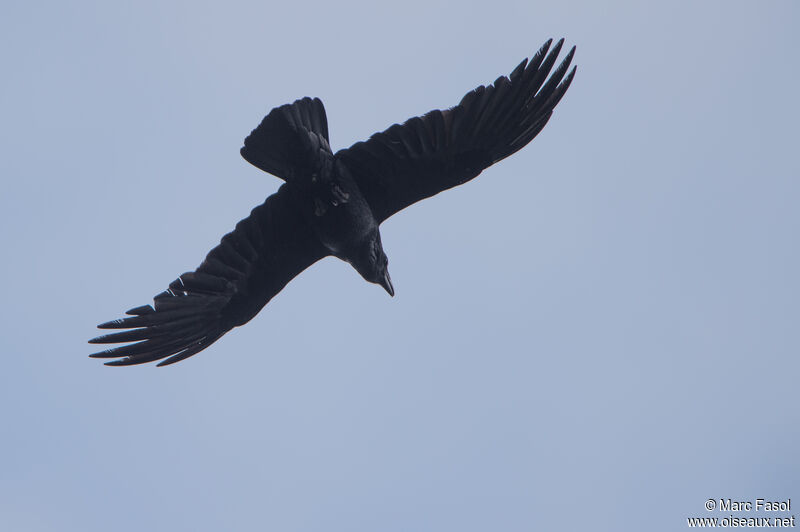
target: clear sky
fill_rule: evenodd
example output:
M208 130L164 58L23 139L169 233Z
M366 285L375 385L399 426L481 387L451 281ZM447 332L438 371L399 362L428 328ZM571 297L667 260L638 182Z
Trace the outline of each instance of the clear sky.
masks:
M800 306L799 32L800 6L796 1L612 2L280 2L39 2L10 0L0 22L0 146L2 261L0 412L0 529L12 531L371 531L684 530L687 516L729 516L703 509L706 499L790 499L800 509ZM96 324L146 303L180 273L194 269L224 233L278 187L279 180L248 165L237 153L243 139L271 108L307 95L323 98L335 150L414 115L453 105L469 90L507 73L551 36L578 46L576 79L546 129L529 146L468 184L407 209L381 228L397 297L365 282L345 263L326 258L296 279L251 322L187 361L171 367L108 368L86 357Z

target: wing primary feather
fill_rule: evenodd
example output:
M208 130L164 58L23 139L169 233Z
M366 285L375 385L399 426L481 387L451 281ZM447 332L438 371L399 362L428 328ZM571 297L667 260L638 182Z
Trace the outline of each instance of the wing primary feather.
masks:
M127 315L140 316L142 315L154 313L155 309L150 305L144 305L130 309L126 313Z
M131 330L103 335L89 340L89 344L102 344L117 343L143 340L151 338L154 335L153 328L139 328Z
M167 335L177 336L189 333L202 325L195 315L187 318L179 319L167 322L162 325L156 325L128 330L122 332L106 334L89 340L89 344L102 344L117 343L135 341Z
M109 366L125 366L142 364L155 361L172 355L186 348L185 346L167 348L163 347L155 348L147 352L130 356L113 361L105 362L104 365ZM196 341L189 344L192 345L196 345Z
M516 138L510 142L509 149L499 160L508 156L514 153L526 145L542 130L552 115L552 111L542 117Z
M576 72L576 67L575 65L565 79L561 82L552 95L544 105L545 108L553 109L559 103L561 99L564 95L571 84L572 81Z
M530 77L534 76L538 71L552 43L553 39L548 39L539 49L530 60L522 76L523 84L530 80Z
M221 334L208 339L204 339L198 342L194 347L190 347L164 360L156 365L158 367L162 367L170 365L183 360L206 348L220 338Z
M516 82L525 70L525 67L528 62L528 58L524 58L518 65L511 73L508 77L511 82L514 83Z
M99 329L124 329L142 327L165 323L173 319L197 315L198 311L197 307L188 305L183 308L175 310L158 311L153 313L144 315L118 319L103 323L97 326Z
M547 78L552 68L563 45L564 40L560 39L547 55L541 65L537 67L533 76L526 84L526 92L528 96L526 104L535 97L540 88Z
M548 39L539 49L529 61L525 60L512 73L509 77L511 81L511 88L505 96L506 104L500 107L496 117L492 124L492 129L498 132L513 127L514 121L524 105L534 94L540 83L538 75L540 73L539 69L552 43L552 39ZM527 67L520 71L519 67L527 63ZM521 96L523 100L523 104L518 103ZM546 79L546 71L542 77Z
M160 358L173 354L174 350L193 343L206 334L201 331L188 336L184 336L177 338L151 338L138 342L109 349L89 355L92 358L103 358L132 357L145 356L154 353L164 353Z
M573 47L564 59L559 65L535 97L533 101L541 100L543 104L546 104L552 93L560 83L571 63L575 52L575 47Z

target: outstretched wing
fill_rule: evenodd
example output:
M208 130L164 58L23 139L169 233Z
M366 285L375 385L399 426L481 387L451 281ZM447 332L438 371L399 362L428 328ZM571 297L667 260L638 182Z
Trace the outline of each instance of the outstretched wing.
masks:
M312 172L319 161L318 153L322 151L330 154L327 119L323 103L317 98L306 97L273 109L251 133L245 140L240 152L243 158L253 165L286 181L291 181L296 172Z
M411 204L473 179L484 169L521 149L541 131L573 79L575 68L565 77L575 50L574 46L547 80L563 44L563 38L547 53L553 40L547 41L530 61L525 60L507 77L501 76L489 87L481 86L465 95L458 105L445 111L435 110L392 127L335 154L353 175L378 220L382 221Z
M246 323L293 278L315 262L328 254L303 218L290 191L284 186L237 224L234 230L223 237L220 244L211 251L196 271L185 273L170 284L167 290L155 296L153 305L145 305L126 311L131 317L111 321L97 326L102 329L127 329L90 340L93 344L127 343L89 356L97 358L120 358L105 364L115 366L139 364L167 358L159 366L171 364L189 357L206 348L232 328Z

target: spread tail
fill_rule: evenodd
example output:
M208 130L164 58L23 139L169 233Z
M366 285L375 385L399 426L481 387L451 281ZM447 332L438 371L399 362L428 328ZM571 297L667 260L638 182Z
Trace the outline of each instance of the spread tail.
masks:
M331 154L329 143L327 119L323 103L317 98L306 97L273 109L244 141L244 145L240 151L243 158L253 165L286 181L290 181L299 173L313 173L326 157L319 156Z

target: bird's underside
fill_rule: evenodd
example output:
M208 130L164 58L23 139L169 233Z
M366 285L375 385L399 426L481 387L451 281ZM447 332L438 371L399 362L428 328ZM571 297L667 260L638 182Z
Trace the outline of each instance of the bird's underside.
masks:
M208 347L233 327L246 323L295 276L323 257L333 255L349 262L367 280L381 285L393 295L378 225L395 213L416 202L473 179L486 168L521 149L543 129L573 79L575 67L567 74L575 49L570 50L558 67L552 70L563 44L563 39L550 49L550 40L530 59L519 64L508 77L501 76L491 85L468 92L457 106L443 111L436 110L391 127L334 154L330 149L326 114L320 100L307 98L273 109L247 138L240 153L251 164L286 181L275 194L271 195L226 235L194 272L184 273L153 299L153 304L127 310L128 317L100 324L100 328L121 330L89 340L94 344L125 344L89 355L96 358L114 358L106 365L131 365L160 360L159 367L185 359Z

